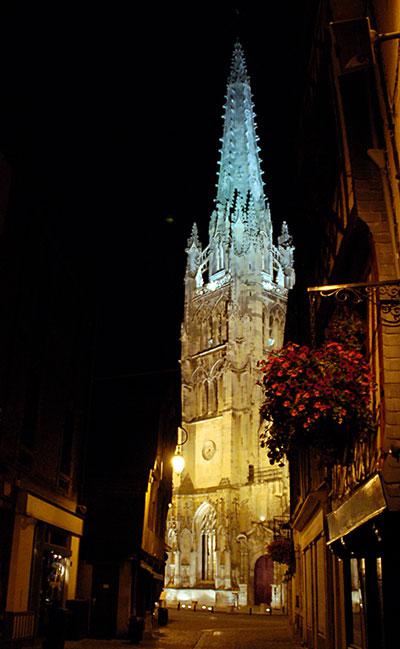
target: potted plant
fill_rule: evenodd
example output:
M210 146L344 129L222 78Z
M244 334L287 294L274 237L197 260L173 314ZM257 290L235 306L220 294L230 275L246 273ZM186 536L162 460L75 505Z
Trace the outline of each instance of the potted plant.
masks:
M267 552L273 561L277 563L290 565L291 559L291 543L289 539L282 537L277 537L270 543L266 547Z
M355 345L346 345L331 339L318 348L313 349L290 342L280 350L272 351L266 360L258 362L263 377L260 382L264 391L265 398L260 411L267 424L261 435L261 445L266 448L270 463L282 464L288 453L305 446L314 448L324 463L339 461L340 454L358 439L364 439L376 430L370 406L370 401L373 382L368 362ZM341 462L346 462L346 458L340 457Z

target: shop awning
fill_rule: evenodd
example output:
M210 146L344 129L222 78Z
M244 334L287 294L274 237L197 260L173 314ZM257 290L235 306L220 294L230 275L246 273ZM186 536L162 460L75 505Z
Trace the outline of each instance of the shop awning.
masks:
M336 509L327 515L328 533L328 545L334 542L348 534L369 520L377 516L388 507L387 506L380 475L377 474L353 493L350 498Z
M29 493L21 493L20 503L22 511L28 516L65 530L77 536L82 536L83 532L83 519L73 513ZM25 499L25 507L22 506Z

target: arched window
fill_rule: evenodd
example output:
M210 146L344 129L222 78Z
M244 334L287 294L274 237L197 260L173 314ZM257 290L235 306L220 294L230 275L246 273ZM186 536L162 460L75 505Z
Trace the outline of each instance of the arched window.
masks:
M224 267L224 251L222 243L217 244L217 269L218 271L223 269Z
M198 549L197 556L197 578L201 581L213 581L215 574L216 523L216 513L213 507L208 503L204 502L198 509L194 518L194 523Z
M263 271L269 275L271 275L271 251L269 247L265 250L266 251L261 253L262 255L261 267L262 271Z
M275 307L270 315L269 322L269 336L274 342L276 348L280 348L283 344L284 328L284 314L279 307Z
M224 376L222 372L218 377L217 382L217 409L218 413L222 412L224 405Z
M208 390L209 390L208 409L209 414L213 414L216 412L217 408L217 380L218 379L214 378L209 381Z
M207 335L208 339L207 342L207 346L209 346L213 344L213 327L214 329L213 317L211 316L209 316L208 321L208 326Z
M222 242L216 242L212 251L210 259L210 274L211 276L221 271L224 267L224 248Z
M222 317L221 313L218 313L217 318L217 344L221 344L223 340L222 331Z
M274 316L271 314L269 318L269 333L268 331L269 337L270 339L274 339Z
M263 346L266 346L268 337L267 326L267 314L265 308L264 308L262 312L262 342Z
M208 381L204 380L202 384L202 392L201 396L202 400L201 405L201 414L202 416L206 416L208 412L209 394L209 388Z

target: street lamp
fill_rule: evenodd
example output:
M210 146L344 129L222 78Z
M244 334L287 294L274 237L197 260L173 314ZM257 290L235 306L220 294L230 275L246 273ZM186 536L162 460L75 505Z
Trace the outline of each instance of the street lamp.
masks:
M188 438L188 432L182 427L178 427L178 442L176 448L175 453L172 459L172 465L174 470L177 475L179 475L183 472L185 465L185 460L182 454L182 446L187 442Z

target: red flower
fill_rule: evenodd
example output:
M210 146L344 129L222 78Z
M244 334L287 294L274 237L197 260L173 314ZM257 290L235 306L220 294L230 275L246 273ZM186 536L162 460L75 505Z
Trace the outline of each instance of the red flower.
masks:
M261 409L262 416L269 422L268 433L261 433L262 444L267 447L271 463L281 461L296 439L296 431L304 431L311 445L316 434L325 426L332 431L346 425L356 434L373 429L373 421L369 406L371 392L373 387L369 365L360 352L334 341L330 341L318 349L313 350L293 344L288 344L281 350L271 352L267 362L261 360L259 365L263 374L262 383L265 394L265 399Z

